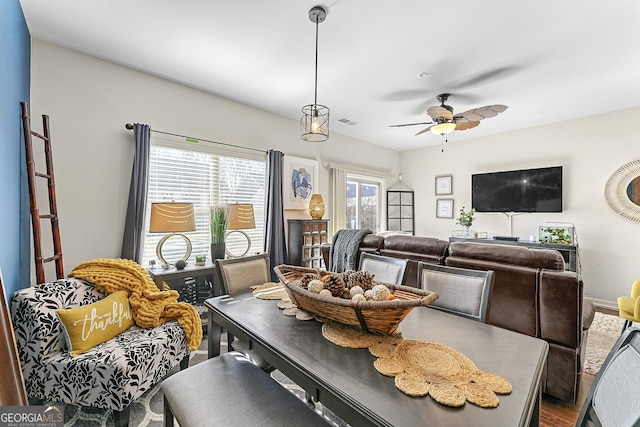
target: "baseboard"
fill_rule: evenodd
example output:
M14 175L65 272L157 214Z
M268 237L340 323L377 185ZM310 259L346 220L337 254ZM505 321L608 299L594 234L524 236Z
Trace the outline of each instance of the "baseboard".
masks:
M585 299L587 299L591 301L597 309L601 309L612 310L616 312L617 314L618 310L617 302L599 299L593 298L586 296L585 295Z

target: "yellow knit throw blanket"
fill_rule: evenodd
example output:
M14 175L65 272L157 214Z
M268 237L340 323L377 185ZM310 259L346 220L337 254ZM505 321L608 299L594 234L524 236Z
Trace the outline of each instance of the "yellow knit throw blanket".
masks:
M80 263L68 276L92 282L97 289L108 294L121 290L128 291L132 316L137 326L144 328L151 328L170 320L176 319L184 330L188 343L190 352L196 350L202 342L202 328L200 316L192 305L182 302L177 302L179 294L176 290L160 291L146 270L134 261L123 259L114 259L100 258Z

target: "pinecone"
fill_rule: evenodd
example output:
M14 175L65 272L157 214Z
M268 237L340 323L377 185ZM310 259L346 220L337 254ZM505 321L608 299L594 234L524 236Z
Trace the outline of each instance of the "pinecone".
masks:
M322 280L324 283L325 289L328 289L332 294L335 297L341 296L345 287L345 282L340 274L328 274L323 277Z
M316 279L320 280L321 278L320 274L314 273L306 273L302 276L301 281L301 287L305 289L308 289L308 285L310 281Z
M356 286L360 286L364 291L371 289L374 285L373 277L374 279L374 274L366 271L357 271L349 276L349 288Z
M341 273L341 275L345 284L346 287L349 288L351 287L350 282L350 278L355 272L356 274L356 270L350 269L352 270L347 270Z

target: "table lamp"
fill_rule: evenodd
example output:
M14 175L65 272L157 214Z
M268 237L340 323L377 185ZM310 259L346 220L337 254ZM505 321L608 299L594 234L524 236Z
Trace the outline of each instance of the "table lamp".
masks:
M251 246L251 240L247 233L241 230L256 228L253 206L252 204L245 204L237 203L228 205L228 211L229 219L227 229L230 230L225 237L226 254L231 257L241 257L247 254ZM226 240L232 233L239 233L245 236L247 240L247 248L244 253L239 255L230 253L227 248Z
M162 248L165 242L170 238L174 236L181 236L185 241L187 246L185 256L181 259L185 264L191 254L192 248L190 240L184 235L179 233L192 231L196 231L194 212L192 203L180 203L173 202L169 203L152 203L151 208L149 233L169 233L160 240L156 248L156 256L161 262L163 268L167 269L171 266L165 259L162 254Z

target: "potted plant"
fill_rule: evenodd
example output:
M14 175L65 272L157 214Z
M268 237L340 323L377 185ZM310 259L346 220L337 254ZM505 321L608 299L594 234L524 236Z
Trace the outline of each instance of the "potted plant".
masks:
M473 222L476 210L473 208L468 211L465 211L465 206L461 206L459 217L457 219L456 224L462 225L466 229L465 233L467 238L475 238L475 232L469 230Z
M566 244L568 245L572 243L572 236L568 233L566 229L562 228L555 228L550 227L542 229L547 235L541 238L541 242L546 243Z
M210 208L210 222L211 244L211 260L220 259L224 259L225 255L225 238L227 230L228 220L228 213L226 207L218 205Z

